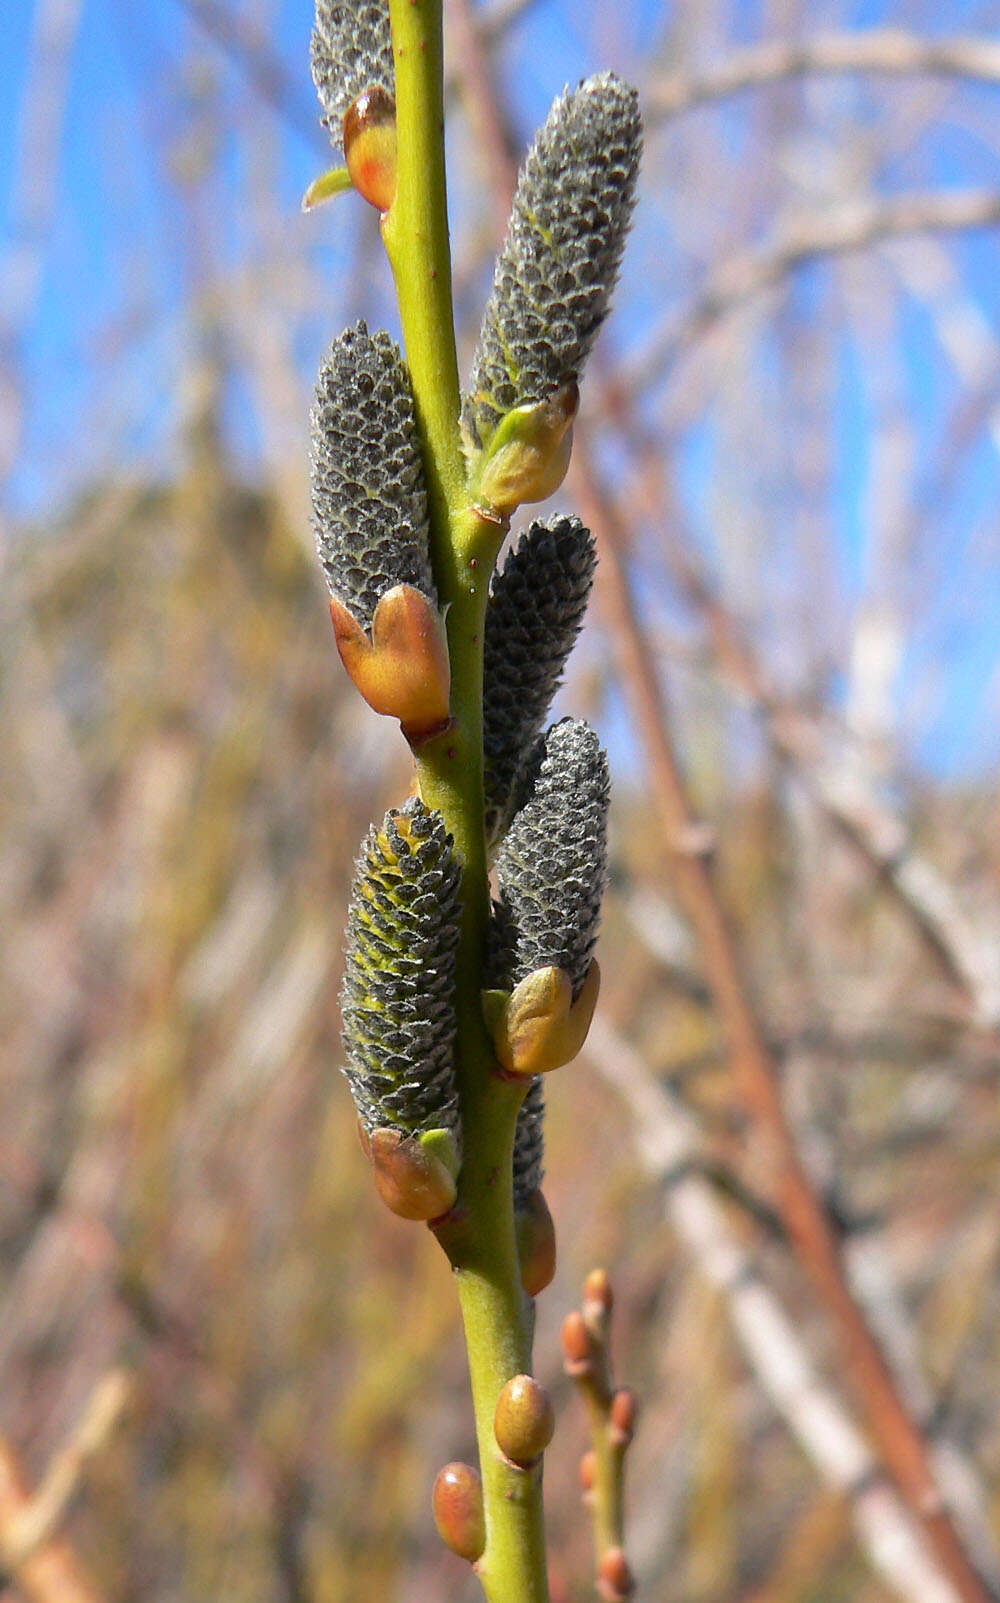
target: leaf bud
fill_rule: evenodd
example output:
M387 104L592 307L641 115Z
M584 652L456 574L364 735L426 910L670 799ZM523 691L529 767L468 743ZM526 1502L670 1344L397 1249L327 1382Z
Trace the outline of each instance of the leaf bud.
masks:
M611 1403L609 1419L609 1428L612 1444L623 1449L630 1444L634 1434L638 1410L637 1400L634 1392L627 1388L621 1388L614 1393Z
M459 1164L457 1147L451 1131L431 1131L417 1137L409 1136L394 1128L378 1128L371 1133L368 1144L375 1185L381 1199L397 1216L410 1220L429 1221L440 1219L454 1204L457 1193L456 1180Z
M620 1547L607 1548L599 1563L597 1573L598 1582L597 1591L603 1603L627 1603L627 1599L634 1593L635 1584L623 1551Z
M343 142L347 169L354 188L382 214L388 210L395 196L397 173L397 149L395 105L392 96L383 88L375 87L361 94L349 107L344 117Z
M591 1372L595 1355L594 1342L581 1313L574 1309L567 1314L562 1325L561 1338L564 1355L564 1367L567 1375L577 1378Z
M452 1462L442 1468L435 1479L432 1497L433 1516L437 1530L443 1542L454 1552L473 1564L479 1559L485 1547L484 1505L481 1478L473 1467L462 1462Z
M517 1375L506 1383L499 1396L494 1419L494 1432L497 1444L506 1458L519 1467L529 1468L539 1459L551 1440L554 1429L554 1415L551 1402L545 1388L530 1375Z
M585 1494L592 1491L596 1483L597 1477L597 1455L593 1449L588 1449L581 1457L579 1467L579 1476L581 1488Z
M508 518L519 505L544 500L555 493L563 482L569 465L572 442L572 425L579 405L579 389L573 378L540 401L516 408L504 417L475 468L470 485L474 497L500 516Z
M532 522L493 580L486 617L484 647L483 739L487 837L491 840L503 832L515 794L515 781L540 733L582 623L593 580L596 558L594 539L578 518L560 514L543 521Z
M573 1000L571 977L563 970L550 966L527 975L509 995L493 991L484 993L484 1010L500 1066L509 1074L519 1076L544 1074L573 1060L585 1042L596 1005L600 986L600 973L597 961L591 961L580 994Z

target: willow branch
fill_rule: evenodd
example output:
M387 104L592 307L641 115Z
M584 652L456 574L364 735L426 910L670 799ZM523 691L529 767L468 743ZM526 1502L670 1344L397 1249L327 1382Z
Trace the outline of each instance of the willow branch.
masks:
M122 1372L114 1369L95 1386L76 1428L54 1456L39 1487L32 1492L13 1448L0 1437L0 1568L14 1578L22 1592L34 1603L100 1603L100 1595L86 1577L70 1544L58 1535L58 1528L79 1487L88 1462L103 1446L118 1420L127 1397L127 1380Z
M529 1470L515 1465L501 1452L493 1426L498 1399L507 1382L531 1369L531 1319L521 1280L513 1227L512 1154L515 1120L525 1090L498 1079L481 1009L482 965L489 900L483 820L482 702L484 621L490 574L503 531L471 507L459 441L459 391L452 302L443 129L442 17L440 0L390 0L395 73L398 156L396 196L381 226L396 288L423 453L431 519L431 555L440 599L446 615L451 673L451 727L419 748L417 770L421 796L445 819L462 872L462 929L456 968L459 1092L464 1136L458 1202L437 1233L455 1271L464 1322L483 1486L486 1543L476 1567L489 1603L548 1603L540 1461Z

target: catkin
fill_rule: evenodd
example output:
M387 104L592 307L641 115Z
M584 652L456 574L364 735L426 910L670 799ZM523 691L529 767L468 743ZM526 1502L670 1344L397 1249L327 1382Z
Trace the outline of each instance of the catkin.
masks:
M515 778L541 730L583 620L597 557L592 536L577 517L559 515L532 523L494 579L486 619L484 642L484 776L487 836L492 838L501 827L514 790Z
M429 512L408 372L398 347L384 330L370 335L363 320L334 340L321 366L311 417L311 487L317 547L331 593L340 599L365 629L370 629L376 604L385 592L397 584L411 584L437 605L429 554Z
M459 869L441 816L414 797L387 814L381 828L371 828L359 858L349 909L342 1010L348 1079L361 1120L368 1134L381 1126L412 1134L441 1128L457 1133L459 1120L454 1062L455 1020L455 957L459 935Z
M637 91L610 72L589 78L557 98L520 171L506 237L499 256L463 408L463 433L470 454L485 448L503 416L516 407L543 401L571 379L578 379L607 311L618 273L634 201L642 141Z
M317 0L310 52L312 76L323 111L322 121L329 131L335 147L342 148L343 118L353 101L366 90L377 87L393 95L394 75L388 0L364 0L351 4L332 4L325 0Z
M569 973L574 999L579 993L589 968L597 936L606 872L606 821L610 790L607 759L594 731L583 721L567 719L552 726L538 746L522 783L522 799L498 854L496 864L500 894L491 923L489 964L492 984L509 989L536 970L552 965Z

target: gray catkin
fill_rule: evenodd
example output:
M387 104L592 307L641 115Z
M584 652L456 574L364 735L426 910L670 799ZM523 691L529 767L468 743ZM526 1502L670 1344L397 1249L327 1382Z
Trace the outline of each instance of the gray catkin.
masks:
M366 90L377 87L394 94L394 74L388 0L359 0L352 4L332 4L325 0L317 0L310 52L312 76L323 111L322 121L329 131L335 147L342 148L343 118L353 101Z
M516 776L542 728L570 652L581 627L593 579L596 557L593 537L577 517L560 515L532 523L493 581L485 624L483 713L484 729L484 775L487 836L492 837L502 822L514 789Z
M497 856L496 867L500 894L492 913L488 962L491 985L509 990L534 970L552 965L569 973L574 999L582 988L596 943L606 872L606 823L610 789L607 759L594 731L583 720L566 719L552 726L538 745L520 786L522 799Z
M460 928L459 869L441 816L414 797L387 813L381 828L372 827L359 855L349 908L344 982L341 999L347 1076L361 1121L368 1132L388 1126L408 1134L442 1128L460 1134L455 1066L455 960Z
M471 452L485 447L502 417L515 407L542 401L573 377L578 379L607 311L617 277L634 201L642 141L637 91L612 73L601 73L559 96L529 151L518 178L508 230L498 259L463 409L463 432Z
M540 1188L543 1177L544 1137L543 1133L544 1113L544 1096L542 1076L534 1076L518 1114L513 1153L513 1193L515 1210L523 1209L532 1193Z
M437 604L429 554L429 511L408 372L398 347L384 330L370 335L363 320L334 340L320 368L311 415L311 491L317 547L331 593L339 598L365 629L370 629L377 601L391 587L406 582Z

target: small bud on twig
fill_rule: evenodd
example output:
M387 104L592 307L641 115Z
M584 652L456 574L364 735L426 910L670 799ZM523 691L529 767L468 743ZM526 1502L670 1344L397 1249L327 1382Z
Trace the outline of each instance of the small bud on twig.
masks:
M479 1559L485 1547L484 1503L480 1476L473 1467L462 1462L452 1462L442 1467L435 1480L432 1499L434 1521L441 1539L455 1553L473 1563Z
M554 1416L551 1402L545 1388L530 1375L518 1375L508 1382L499 1395L494 1422L494 1433L501 1452L512 1462L522 1468L529 1468L539 1459L551 1440L554 1429Z
M590 1426L592 1447L581 1462L580 1471L586 1504L592 1513L597 1562L598 1593L608 1603L622 1603L632 1594L633 1582L623 1553L624 1523L624 1468L626 1453L635 1428L637 1406L634 1394L625 1388L614 1389L609 1345L610 1318L614 1303L613 1290L605 1269L593 1269L585 1278L582 1310L573 1310L564 1321L562 1335L566 1373L575 1380L586 1407Z
M623 1551L620 1547L611 1547L605 1553L598 1564L598 1593L603 1603L625 1603L635 1590L634 1581Z
M391 205L396 193L397 156L395 105L392 96L384 89L375 87L360 95L349 107L344 117L343 142L347 167L353 187L381 213L385 213Z
M589 1372L592 1365L594 1354L593 1340L581 1313L577 1310L573 1310L564 1318L561 1334L566 1373L575 1378Z

